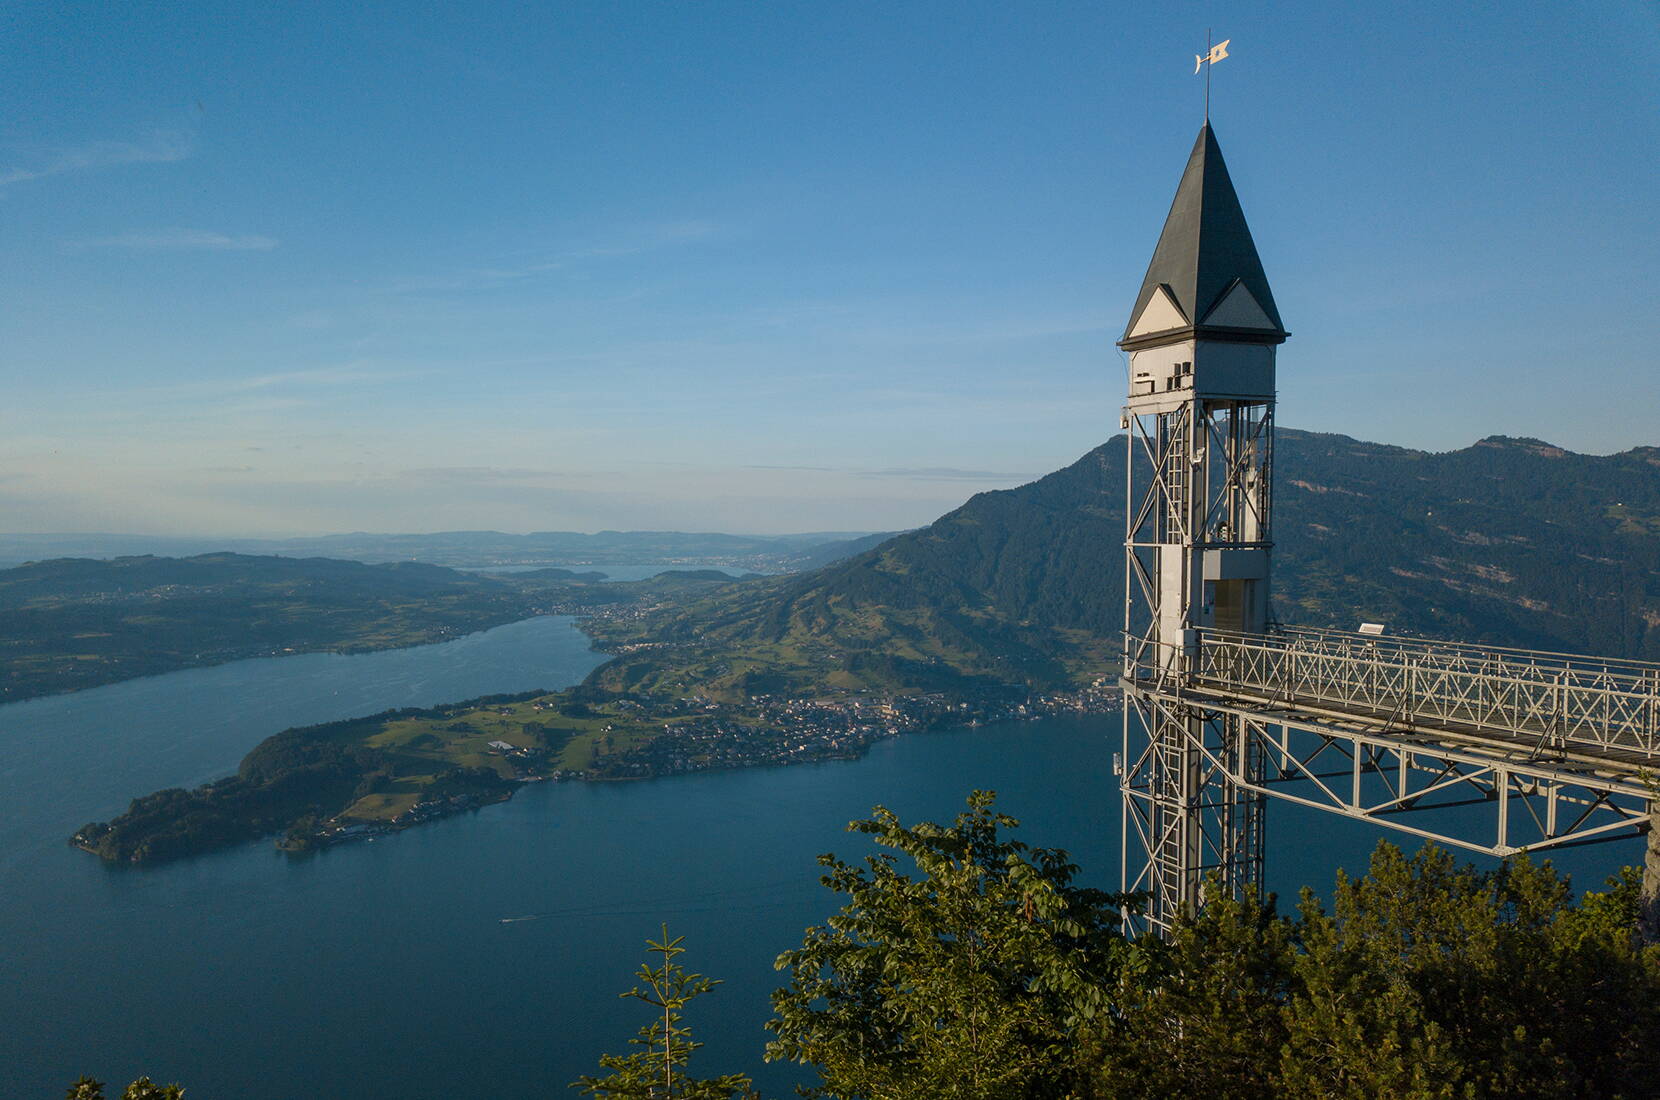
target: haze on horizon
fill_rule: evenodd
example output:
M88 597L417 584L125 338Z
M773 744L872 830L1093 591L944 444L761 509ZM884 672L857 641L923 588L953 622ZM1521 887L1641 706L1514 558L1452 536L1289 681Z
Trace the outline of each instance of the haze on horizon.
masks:
M19 6L0 14L11 71L0 96L0 221L7 244L0 272L0 530L269 536L354 531L679 529L772 532L914 528L982 489L1010 487L1068 463L1116 432L1124 383L1117 339L1200 120L1202 85L1190 68L1208 22L1233 45L1215 74L1213 120L1293 340L1281 352L1281 424L1439 451L1507 433L1598 454L1659 442L1651 328L1660 286L1655 264L1660 20L1640 2L1465 13L1425 2L1367 12L1310 2L1195 14L1068 3L651 4L632 1L581 9L253 10L219 1L154 8Z

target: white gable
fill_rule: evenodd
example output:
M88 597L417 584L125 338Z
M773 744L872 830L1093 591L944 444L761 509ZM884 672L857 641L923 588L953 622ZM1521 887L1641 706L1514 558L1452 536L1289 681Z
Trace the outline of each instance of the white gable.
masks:
M1238 328L1273 330L1277 328L1242 281L1237 281L1203 320L1203 324Z
M1133 338L1153 333L1187 327L1188 322L1165 287L1160 285L1128 333Z

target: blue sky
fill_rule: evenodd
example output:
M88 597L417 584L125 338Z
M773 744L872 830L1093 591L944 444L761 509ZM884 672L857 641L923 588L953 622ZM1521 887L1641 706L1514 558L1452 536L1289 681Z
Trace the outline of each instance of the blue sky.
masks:
M1209 24L1233 55L1215 70L1213 120L1292 338L1281 351L1280 424L1440 450L1503 432L1601 454L1660 441L1656 368L1660 20L1653 4L1460 5L751 2L274 5L13 3L0 11L0 382L0 530L247 534L365 530L666 528L771 532L921 525L979 489L1007 487L1068 463L1115 432L1124 383L1119 336L1199 122L1202 86L1190 70Z

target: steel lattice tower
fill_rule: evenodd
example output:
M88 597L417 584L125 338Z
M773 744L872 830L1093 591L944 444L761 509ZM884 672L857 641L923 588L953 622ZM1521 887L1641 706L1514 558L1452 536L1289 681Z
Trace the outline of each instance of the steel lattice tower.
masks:
M1124 889L1149 894L1145 925L1163 932L1181 909L1199 904L1207 876L1215 875L1223 890L1236 893L1260 880L1264 838L1264 797L1260 790L1263 767L1261 744L1245 736L1239 718L1205 707L1192 689L1201 635L1210 632L1258 634L1268 625L1275 353L1286 334L1213 132L1207 121L1198 136L1121 342L1129 363L1129 393L1123 416L1128 448L1124 686L1126 700L1123 754L1119 763L1123 799Z
M1377 623L1356 632L1278 626L1269 621L1276 348L1287 337L1214 135L1206 122L1192 151L1120 346L1128 354L1126 600L1122 686L1127 700L1120 770L1123 807L1123 887L1149 899L1131 928L1167 932L1180 912L1203 904L1208 881L1234 896L1261 881L1265 800L1271 797L1498 857L1660 830L1660 805L1649 779L1660 767L1660 664L1390 636ZM1660 844L1651 844L1644 898L1647 935L1660 942Z

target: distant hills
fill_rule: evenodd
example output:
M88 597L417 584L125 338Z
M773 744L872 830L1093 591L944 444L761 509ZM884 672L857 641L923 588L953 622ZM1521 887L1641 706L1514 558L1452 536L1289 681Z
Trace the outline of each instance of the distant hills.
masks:
M1404 631L1471 641L1660 660L1660 448L1644 447L1608 456L1580 455L1538 440L1493 436L1458 451L1429 453L1328 435L1280 431L1278 452L1276 581L1278 613L1287 622L1352 627L1359 618L1385 622Z
M185 668L249 657L318 650L349 651L388 648L432 642L524 618L544 604L540 592L580 580L572 574L506 581L413 562L374 565L320 558L303 559L219 553L181 559L145 556L108 560L58 559L0 571L0 701L10 701Z
M353 650L419 644L512 621L528 613L532 603L521 590L444 568L414 563L370 565L354 562L221 553L183 559L142 556L108 560L58 559L0 571L0 700L8 701L238 658L317 649Z
M595 689L737 699L760 692L897 691L1003 684L1058 686L1101 675L1112 667L1122 624L1123 437L1026 486L979 494L923 529L896 535L759 537L648 532L511 536L485 532L293 540L353 554L485 554L738 561L756 553L795 573L727 584L720 575L654 592L650 611L589 623L598 641L625 656L595 674ZM1613 656L1660 659L1660 447L1587 457L1536 440L1491 437L1459 451L1431 453L1282 428L1276 449L1275 610L1285 623L1353 628L1361 620L1385 622L1393 632ZM584 587L592 591L566 610L624 599L624 591L569 572L529 571L512 584L415 562L388 564L215 553L188 559L132 557L108 561L51 561L0 572L0 697L15 698L178 667L280 651L412 644L507 621L539 606L528 589Z
M863 548L887 536L840 532L763 536L650 531L544 532L519 535L490 531L461 531L424 534L352 534L274 539L218 539L110 534L0 535L0 567L60 557L107 558L148 555L181 557L229 551L259 556L326 557L371 563L417 561L459 568L514 566L587 566L597 563L614 565L721 566L745 571L774 572L812 568Z

